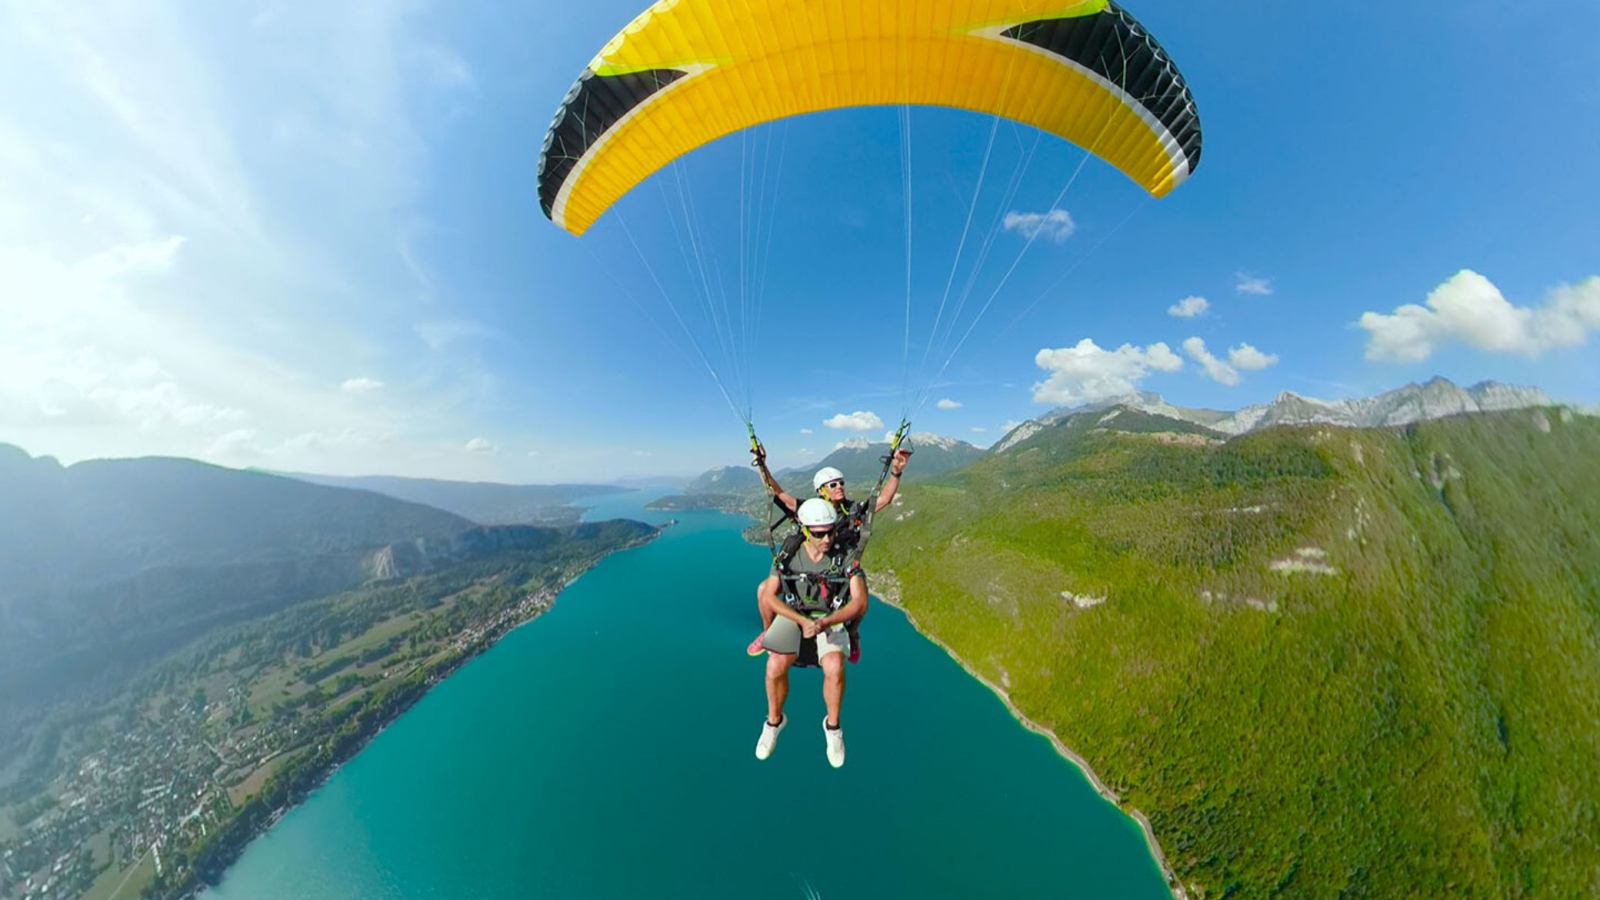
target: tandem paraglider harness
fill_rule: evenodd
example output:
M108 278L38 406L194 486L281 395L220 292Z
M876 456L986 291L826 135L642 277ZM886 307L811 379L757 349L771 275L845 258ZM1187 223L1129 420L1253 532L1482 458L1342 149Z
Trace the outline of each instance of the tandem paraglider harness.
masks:
M844 512L837 527L847 529L849 536L836 538L835 547L848 553L851 570L859 570L859 563L870 535L878 498L889 475L895 453L904 447L910 447L907 438L910 423L903 420L892 439L888 453L880 458L882 468L876 483L867 500L853 502ZM800 538L795 511L790 510L781 503L770 485L766 485L772 505L777 511L777 518L768 524L767 542L776 564L791 540ZM791 522L795 523L796 531L787 536L781 548L777 540L778 531ZM747 422L752 449L760 447L752 427ZM789 549L784 559L790 560L800 544L796 543L793 549Z
M858 555L852 552L829 550L829 569L825 572L795 572L792 565L795 555L803 548L804 536L800 530L788 535L774 555L774 567L779 579L779 600L798 612L814 619L843 608L850 600L850 579L861 573ZM815 641L801 641L800 650L793 664L802 667L820 666Z
M870 534L879 495L887 479L895 454L906 442L909 423L902 421L894 436L888 453L880 459L883 467L869 499L852 502L834 527L838 532L831 554L835 560L828 573L794 573L791 564L805 540L794 511L785 507L769 487L769 498L779 515L768 526L767 541L780 581L779 599L798 611L825 614L841 608L849 602L849 581L855 574L864 574L859 565ZM827 604L820 609L808 610L800 606L802 581L815 586L816 596ZM803 641L794 665L805 667L818 667L815 642ZM786 534L781 545L777 541L778 532L793 521L795 530ZM751 426L750 436L753 449L759 445Z

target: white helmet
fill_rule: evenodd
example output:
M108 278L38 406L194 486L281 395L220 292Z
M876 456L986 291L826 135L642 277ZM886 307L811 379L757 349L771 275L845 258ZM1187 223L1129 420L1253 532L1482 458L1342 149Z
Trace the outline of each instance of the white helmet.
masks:
M834 480L843 480L844 476L842 472L838 469L833 467L824 467L816 472L813 478L813 483L814 489L820 490L824 484Z
M834 525L837 520L837 512L832 504L820 498L812 498L806 500L799 505L797 512L797 518L801 525L810 528L820 528Z

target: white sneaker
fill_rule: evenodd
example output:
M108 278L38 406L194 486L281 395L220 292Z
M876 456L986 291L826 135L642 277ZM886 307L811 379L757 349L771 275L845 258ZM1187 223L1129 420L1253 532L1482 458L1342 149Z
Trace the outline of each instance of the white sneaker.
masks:
M787 724L787 716L784 715L777 726L764 722L763 730L755 749L755 754L758 760L767 760L774 748L780 733Z
M845 745L841 728L831 729L827 727L826 716L823 721L823 727L825 734L827 759L834 768L841 768L845 762Z

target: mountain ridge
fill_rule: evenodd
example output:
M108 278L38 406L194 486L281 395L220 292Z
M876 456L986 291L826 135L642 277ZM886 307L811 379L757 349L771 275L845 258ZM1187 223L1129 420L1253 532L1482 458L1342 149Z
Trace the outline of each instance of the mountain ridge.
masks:
M861 436L840 442L833 451L813 465L789 467L774 473L789 491L799 496L810 496L812 473L826 466L840 469L852 490L859 485L869 486L876 483L882 471L882 458L888 454L890 444L888 440L874 441ZM984 456L983 449L962 440L919 431L908 436L907 443L913 454L907 469L907 481L925 479L959 468ZM805 482L798 491L788 483L797 479Z
M84 461L65 467L52 457L32 457L19 447L0 446L0 550L0 764L16 727L59 697L103 683L212 627L345 589L369 579L373 553L390 544L418 540L446 542L479 526L445 511L368 492L321 486L279 476L166 457Z
M1025 421L999 441L990 452L1000 454L1035 433L1070 416L1120 406L1197 424L1225 435L1235 436L1277 425L1327 424L1358 428L1396 426L1470 412L1487 412L1556 405L1540 388L1484 380L1464 389L1444 377L1437 376L1421 384L1413 382L1369 397L1327 401L1281 390L1270 403L1250 405L1233 412L1176 406L1151 392L1134 392L1070 407L1059 407L1039 417Z
M580 511L570 503L582 497L621 492L630 489L614 485L568 483L554 484L510 484L491 482L469 482L393 476L333 476L305 473L251 470L329 487L368 491L412 503L417 503L454 514L480 525L571 524L577 521Z

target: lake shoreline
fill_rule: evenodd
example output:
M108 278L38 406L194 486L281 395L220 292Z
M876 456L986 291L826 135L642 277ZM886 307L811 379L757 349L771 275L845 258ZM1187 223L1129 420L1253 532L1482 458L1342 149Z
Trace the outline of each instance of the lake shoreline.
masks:
M547 588L526 597L523 602L533 607L533 614L479 641L474 641L436 669L400 702L371 730L317 771L308 773L309 788L291 793L280 803L271 806L265 819L244 824L245 832L232 852L220 855L218 860L224 875L252 844L265 835L285 816L314 796L336 774L436 687L466 664L494 646L512 632L533 622L551 608L560 592L577 577L558 588ZM177 900L189 900L205 895L214 884L201 877L199 883L184 887L171 896Z
M208 862L218 876L214 882L200 871L191 871L189 879L164 896L177 900L192 900L208 893L255 842L266 835L282 818L307 801L402 716L463 666L490 650L512 633L532 623L549 611L565 590L605 559L616 553L647 545L662 533L658 528L643 539L617 548L589 561L562 581L559 586L547 586L525 596L510 612L515 614L482 633L478 638L457 645L455 654L435 667L378 721L355 740L347 744L325 764L305 773L306 784L300 789L288 791L280 802L265 805L258 815L237 817L228 824L235 830L227 844ZM420 669L420 665L407 672L408 676Z
M1026 728L1046 738L1060 755L1079 769L1101 797L1135 820L1143 833L1148 850L1158 866L1174 900L1191 900L1186 889L1172 869L1147 817L1142 811L1124 805L1121 797L1100 779L1086 758L1070 748L1050 729L1033 720L1016 705L1004 687L995 683L979 672L948 645L922 626L900 600L900 586L893 570L886 569L872 577L870 593L900 611L917 633L941 649L969 675L994 693L1014 718ZM724 513L749 519L756 527L760 524L747 514L734 509L719 509ZM748 528L740 530L747 543L759 544Z
M1046 738L1062 757L1077 767L1100 795L1138 823L1144 835L1149 851L1158 865L1175 900L1190 900L1188 893L1171 868L1147 818L1141 811L1124 805L1120 796L1102 781L1085 758L1070 748L1050 729L1033 720L1014 703L1006 690L979 672L944 642L921 625L916 618L901 602L899 583L892 570L885 570L874 578L873 595L900 611L917 632L943 651L972 677L992 691L1002 702L1013 717L1026 728Z

